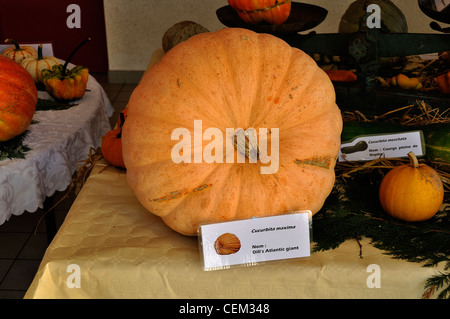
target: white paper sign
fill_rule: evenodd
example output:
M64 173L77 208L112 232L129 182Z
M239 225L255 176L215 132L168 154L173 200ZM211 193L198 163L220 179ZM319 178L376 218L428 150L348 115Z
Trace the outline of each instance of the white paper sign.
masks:
M203 225L199 226L199 238L204 270L214 270L226 268L236 265L255 265L260 262L305 257L310 256L310 233L311 211L298 211L290 214L268 217L234 221Z
M350 161L370 161L379 158L396 158L407 157L409 152L413 151L415 155L419 157L425 155L424 139L422 131L409 131L411 132L406 132L391 134L385 134L367 135L358 137L349 142L342 143L339 154L339 162Z

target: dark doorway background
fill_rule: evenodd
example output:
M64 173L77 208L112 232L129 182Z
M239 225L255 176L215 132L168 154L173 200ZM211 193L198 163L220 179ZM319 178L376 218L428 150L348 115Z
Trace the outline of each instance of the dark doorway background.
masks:
M86 38L90 37L91 41L78 51L71 61L73 64L87 66L91 72L108 72L108 59L104 12L103 0L38 0L24 0L18 1L0 0L0 44L8 37L22 43L32 43L51 42L53 46L54 56L63 60L67 59L71 51ZM80 9L80 28L68 28L67 21L73 12L67 9L70 4L77 4Z

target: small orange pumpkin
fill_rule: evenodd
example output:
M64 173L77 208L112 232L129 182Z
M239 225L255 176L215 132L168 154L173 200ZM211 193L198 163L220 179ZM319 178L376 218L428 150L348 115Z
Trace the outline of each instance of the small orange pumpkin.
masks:
M101 152L104 158L111 164L117 167L126 168L123 160L122 151L122 127L125 120L124 114L121 111L120 118L119 122L122 124L106 133L103 138L101 148Z
M6 141L24 132L30 125L35 112L35 109L38 98L38 92L32 77L20 64L9 58L0 55L0 142Z
M443 185L439 175L434 169L425 164L420 164L412 151L408 155L410 159L410 163L396 167L389 171L383 179L379 191L379 196L380 202L384 210L392 216L401 220L413 222L416 221L423 221L429 219L435 215L440 208L443 202L444 192Z
M229 5L233 8L244 22L251 24L257 24L263 21L275 25L281 25L288 19L291 9L291 0L228 0Z
M125 167L122 156L122 144L121 137L122 131L119 127L118 129L112 129L104 136L101 147L101 151L104 158L111 164L115 166L124 168Z
M65 62L64 65L60 64L55 65L48 69L42 71L42 81L44 84L47 92L53 97L58 100L70 101L80 99L85 95L88 79L89 81L89 68L82 66L76 66L69 70L67 68L71 59L79 49L92 39L87 38L78 45L71 53Z
M42 71L42 82L44 83L46 90L51 96L57 100L70 101L81 99L85 94L89 77L89 72L88 68L81 66L76 66L70 70L66 70L64 66L60 64L53 66L51 70L47 69Z

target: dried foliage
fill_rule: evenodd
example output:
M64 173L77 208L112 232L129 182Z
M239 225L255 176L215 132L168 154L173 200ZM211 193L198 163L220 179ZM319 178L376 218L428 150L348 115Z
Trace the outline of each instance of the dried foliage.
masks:
M383 178L390 169L409 162L409 159L393 159L380 158L367 162L338 162L336 166L336 184L324 207L313 219L314 251L333 249L337 247L346 240L356 240L359 244L359 240L363 237L370 239L372 245L382 250L393 258L419 263L424 267L433 267L444 262L444 272L429 278L425 284L422 298L431 298L436 295L439 299L450 298L450 207L449 203L450 193L450 163L440 162L434 162L428 159L418 160L434 168L440 175L445 189L444 204L436 215L428 221L413 223L404 222L391 217L383 211L378 199L378 189ZM431 107L422 101L415 105L407 106L370 119L359 111L343 113L344 121L377 122L391 122L404 125L419 126L450 122L448 109L443 111ZM360 246L359 257L364 258L363 246Z

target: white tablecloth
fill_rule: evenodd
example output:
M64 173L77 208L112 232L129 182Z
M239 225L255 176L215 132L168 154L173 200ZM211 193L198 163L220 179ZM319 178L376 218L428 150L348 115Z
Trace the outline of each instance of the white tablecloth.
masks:
M87 158L91 147L96 148L101 146L101 139L111 128L108 118L113 114L114 110L105 92L93 76L89 76L86 93L82 99L76 101L77 105L66 110L50 111L37 111L32 120L37 122L29 127L29 133L23 143L31 148L24 159L9 159L0 161L0 225L9 220L12 215L20 215L25 212L34 212L39 208L43 208L44 200L58 191L64 191L68 186L77 167L77 162ZM48 93L39 91L39 98L48 98Z

